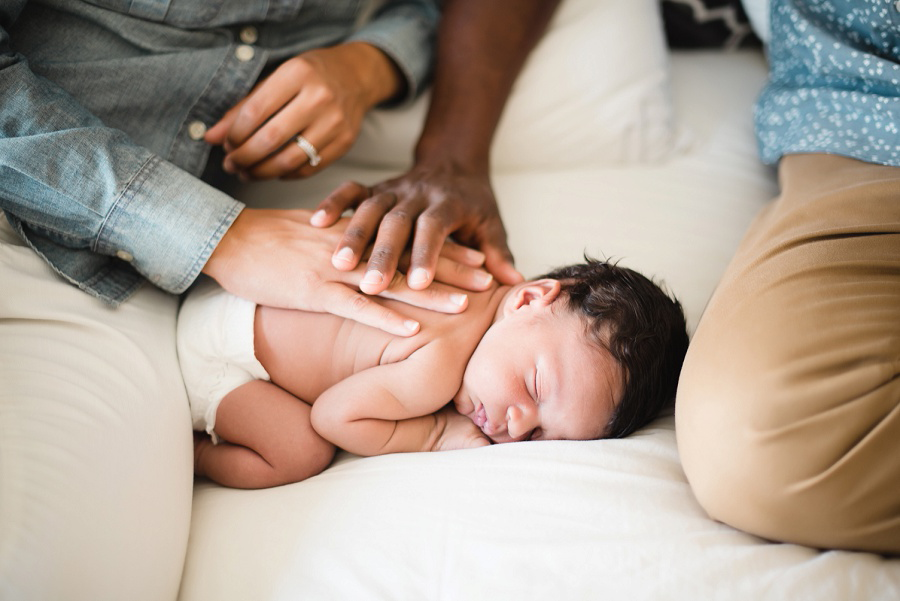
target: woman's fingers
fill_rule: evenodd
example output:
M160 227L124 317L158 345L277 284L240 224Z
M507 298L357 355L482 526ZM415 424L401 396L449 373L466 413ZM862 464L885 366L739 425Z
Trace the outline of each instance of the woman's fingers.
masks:
M281 156L281 162L287 162L294 168L298 167L301 160L306 160L307 156L293 141L299 131L304 131L315 118L299 101L292 101L252 133L248 138L228 152L223 165L226 171L230 173L242 172L255 177L253 172L267 163L271 164L276 157ZM324 141L317 136L316 143L321 149ZM307 133L307 138L313 138Z
M224 140L226 149L238 149L279 111L289 103L296 94L298 89L276 71L268 78L262 82L240 103L235 108L237 109Z
M407 285L404 275L398 272L377 296L400 301L413 306L440 312L454 314L464 311L468 305L468 296L465 291L453 286L437 283L424 290L414 290ZM350 272L345 272L345 283L354 287L359 287L366 272L364 267L360 267Z
M436 264L434 281L430 286L437 286L441 283L473 291L483 291L489 288L493 280L493 276L485 270L463 264L451 259L441 256ZM416 289L420 287L409 285Z
M485 262L485 255L480 251L457 243L450 238L446 238L440 252L440 257L449 259L470 267L482 267Z
M330 283L321 287L319 291L321 306L319 310L324 311L374 327L395 335L407 337L417 333L421 325L416 321L405 316L342 284Z

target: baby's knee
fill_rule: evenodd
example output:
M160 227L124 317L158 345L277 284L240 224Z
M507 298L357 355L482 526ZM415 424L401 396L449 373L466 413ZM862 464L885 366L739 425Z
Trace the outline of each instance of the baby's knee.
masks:
M334 445L322 438L316 437L305 441L301 449L297 450L277 468L279 484L286 484L298 482L319 474L327 468L333 460L337 450Z

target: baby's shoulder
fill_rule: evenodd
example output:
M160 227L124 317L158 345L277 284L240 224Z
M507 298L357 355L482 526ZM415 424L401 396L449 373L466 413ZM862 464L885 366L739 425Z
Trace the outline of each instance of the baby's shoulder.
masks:
M430 320L421 324L421 330L414 336L407 338L392 338L383 355L383 363L405 360L414 354L426 357L428 362L449 367L457 365L465 365L484 333L484 329L466 318L464 314L458 315L444 315L445 319Z
M491 302L492 291L469 294L469 304L465 311L455 314L440 313L406 305L401 305L395 301L388 301L395 309L420 322L420 329L418 333L408 338L392 337L383 355L383 363L404 360L420 350L428 349L428 356L438 358L444 361L446 365L460 365L464 367L472 353L491 324L495 308Z

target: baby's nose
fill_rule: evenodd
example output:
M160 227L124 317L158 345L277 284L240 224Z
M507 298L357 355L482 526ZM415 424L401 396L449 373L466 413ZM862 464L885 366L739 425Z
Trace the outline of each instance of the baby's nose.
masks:
M536 428L539 424L539 417L537 411L532 407L524 407L520 405L512 405L507 410L506 415L508 434L514 439L522 437Z

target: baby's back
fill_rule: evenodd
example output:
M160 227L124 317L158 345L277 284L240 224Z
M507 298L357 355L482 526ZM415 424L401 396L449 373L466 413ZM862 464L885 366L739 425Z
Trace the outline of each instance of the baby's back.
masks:
M406 338L398 337L348 319L329 314L257 306L254 330L256 356L268 372L273 382L310 404L328 388L355 373L375 366L401 361L437 339L452 340L452 352L445 355L446 369L463 368L493 319L492 291L471 295L468 309L461 314L449 315L417 308L400 302L377 298L373 300L419 322L422 326L417 334Z

